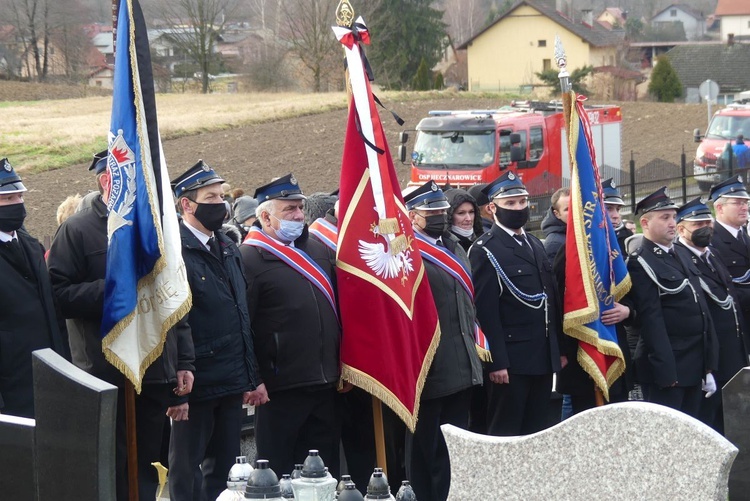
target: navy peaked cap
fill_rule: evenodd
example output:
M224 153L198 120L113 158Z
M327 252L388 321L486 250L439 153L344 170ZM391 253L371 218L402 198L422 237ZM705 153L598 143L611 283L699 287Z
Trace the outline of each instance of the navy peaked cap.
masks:
M0 160L0 194L8 194L26 192L27 188L23 184L20 177L17 174L6 157Z
M290 173L256 189L254 196L259 204L269 200L277 199L282 200L302 200L306 199L294 175Z
M491 201L496 198L505 198L514 196L529 195L529 194L525 186L519 177L512 172L508 171L498 178L487 185L482 191L487 197L489 201Z
M677 213L676 220L678 223L682 221L698 221L713 220L712 215L710 210L705 203L702 202L700 197L697 197L677 209Z
M676 210L677 206L673 202L666 192L667 187L663 186L637 203L636 208L636 214L639 215L654 211L669 210Z
M404 202L408 210L432 210L449 209L450 205L447 200L443 191L434 181L431 180L414 190L404 195Z
M711 187L709 196L709 200L714 201L721 197L750 199L750 195L748 193L740 175L736 175Z
M181 197L185 191L189 191L218 183L222 183L226 181L218 175L215 171L202 160L199 160L196 164L191 167L184 173L175 179L171 181L171 186L177 198Z

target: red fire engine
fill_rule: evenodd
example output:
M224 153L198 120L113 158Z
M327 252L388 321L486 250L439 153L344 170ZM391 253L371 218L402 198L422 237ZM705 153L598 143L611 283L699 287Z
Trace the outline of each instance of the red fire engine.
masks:
M568 149L565 144L564 123L561 102L522 101L494 110L431 111L416 127L416 137L411 159L411 172L410 185L421 185L430 179L455 187L465 187L494 180L509 168L520 177L532 195L548 195L560 187L569 185L570 171ZM597 161L603 179L613 177L618 184L621 178L621 109L617 105L586 106L591 125ZM399 155L402 162L406 163L406 146L409 139L409 132L402 132L400 138Z

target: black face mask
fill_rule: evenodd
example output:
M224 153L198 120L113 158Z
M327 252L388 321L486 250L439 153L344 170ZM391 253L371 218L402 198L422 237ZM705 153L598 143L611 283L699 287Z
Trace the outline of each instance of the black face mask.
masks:
M10 205L0 206L0 231L11 233L21 228L26 216L26 211L24 202Z
M694 245L698 247L707 247L710 243L713 233L713 228L709 226L705 226L695 230L691 234L691 240Z
M437 214L424 217L425 223L423 230L427 235L433 238L438 238L446 232L448 228L448 221L447 214Z
M220 229L227 214L226 207L223 203L209 204L196 202L197 206L194 215L197 220L209 231L216 231Z
M516 230L522 228L527 223L530 216L530 209L528 206L519 210L514 210L502 208L495 204L496 209L495 216L496 220L502 225L510 229Z

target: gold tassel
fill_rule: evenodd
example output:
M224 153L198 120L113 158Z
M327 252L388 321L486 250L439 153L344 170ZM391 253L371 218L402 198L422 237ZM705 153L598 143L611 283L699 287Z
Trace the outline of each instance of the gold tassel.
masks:
M479 357L482 362L492 362L491 352L483 348L478 345L475 345L476 350Z
M401 234L395 238L390 242L390 249L391 255L395 256L404 251L408 248L408 243L405 235Z
M379 231L381 235L394 234L398 233L399 229L398 219L394 218L387 219L379 219L378 225Z

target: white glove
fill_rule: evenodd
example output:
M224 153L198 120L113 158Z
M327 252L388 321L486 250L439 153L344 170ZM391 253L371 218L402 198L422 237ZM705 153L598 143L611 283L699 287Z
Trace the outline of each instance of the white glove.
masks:
M702 391L706 392L705 398L711 397L717 390L717 386L714 378L712 374L708 373L702 381Z

